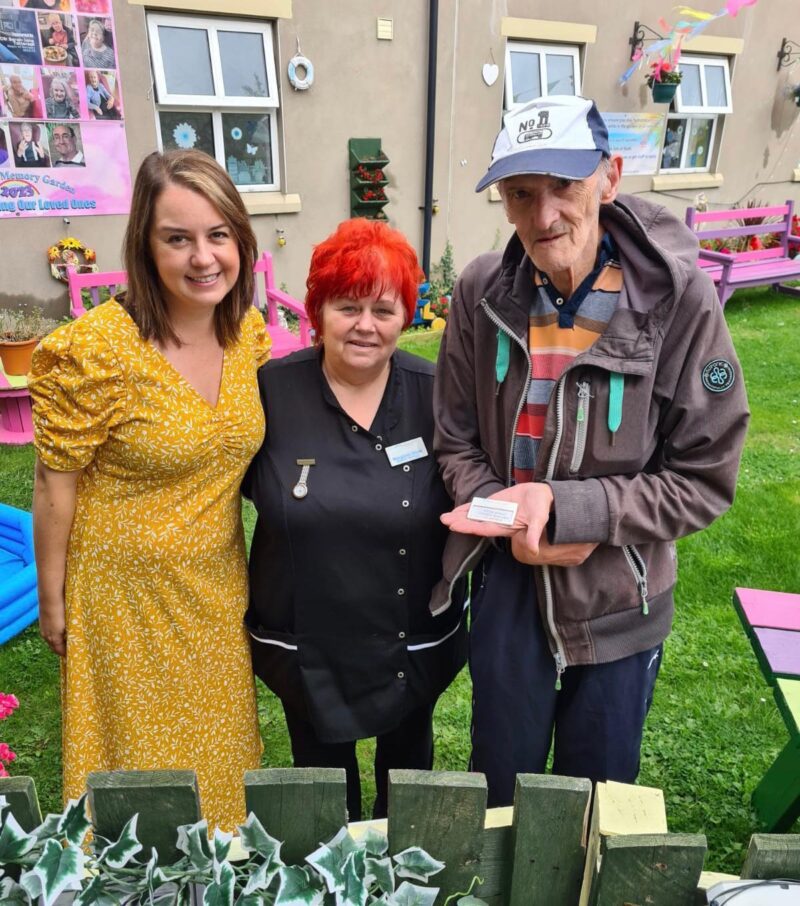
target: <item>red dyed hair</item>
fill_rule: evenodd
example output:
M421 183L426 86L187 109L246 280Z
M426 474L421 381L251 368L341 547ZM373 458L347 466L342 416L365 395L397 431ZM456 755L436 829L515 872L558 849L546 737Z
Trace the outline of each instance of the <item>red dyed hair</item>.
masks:
M415 252L403 234L383 223L362 218L354 218L341 223L329 237L315 247L311 260L307 281L306 308L311 324L319 336L320 330L320 312L324 303L332 299L350 299L377 298L388 290L398 294L405 310L405 327L409 326L415 314L419 284L424 278Z

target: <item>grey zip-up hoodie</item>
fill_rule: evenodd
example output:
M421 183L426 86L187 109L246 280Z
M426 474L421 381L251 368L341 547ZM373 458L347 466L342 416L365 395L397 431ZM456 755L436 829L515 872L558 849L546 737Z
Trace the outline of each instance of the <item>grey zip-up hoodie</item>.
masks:
M552 543L593 542L600 544L580 567L535 567L538 600L557 666L613 661L661 643L671 628L676 567L674 540L706 526L731 505L749 414L741 371L712 281L697 268L697 240L693 233L664 208L628 195L601 207L601 222L618 247L624 283L617 308L602 336L566 368L549 403L534 479L550 483L555 502L548 530ZM482 255L466 267L457 284L439 357L435 388L436 452L446 485L458 506L476 496L487 496L510 484L513 437L529 381L528 318L533 289L531 264L515 235L504 252ZM444 552L444 580L433 589L431 608L435 614L448 608L451 583L477 563L487 544L474 536L452 535Z

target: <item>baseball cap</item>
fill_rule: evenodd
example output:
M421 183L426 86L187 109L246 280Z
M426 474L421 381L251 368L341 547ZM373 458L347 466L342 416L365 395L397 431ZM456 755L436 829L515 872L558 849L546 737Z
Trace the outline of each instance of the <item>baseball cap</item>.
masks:
M508 112L503 119L503 127L498 135L493 148L491 166L475 188L477 192L509 176L527 174L542 174L571 179L585 179L594 172L603 156L610 157L607 127L593 101L582 97L569 95L552 95L535 99Z

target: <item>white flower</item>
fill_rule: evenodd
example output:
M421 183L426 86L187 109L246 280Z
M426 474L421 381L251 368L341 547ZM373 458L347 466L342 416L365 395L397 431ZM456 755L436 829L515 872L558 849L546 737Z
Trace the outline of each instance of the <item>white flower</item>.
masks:
M186 149L194 148L197 142L197 134L195 130L190 124L184 122L177 125L173 131L173 138L176 144L179 148Z

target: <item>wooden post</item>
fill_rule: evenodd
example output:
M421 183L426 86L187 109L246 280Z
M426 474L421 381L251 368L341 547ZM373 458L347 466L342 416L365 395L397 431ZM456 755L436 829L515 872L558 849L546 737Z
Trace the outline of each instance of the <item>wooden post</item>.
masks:
M336 768L293 768L249 771L245 773L245 792L247 813L253 812L270 835L283 842L282 857L287 864L302 864L305 857L316 849L320 844L329 840L347 823L345 770Z
M4 796L8 803L9 810L24 831L30 832L41 824L42 818L33 778L20 776L0 778L0 796Z
M752 794L752 803L761 824L765 830L779 832L789 830L800 815L800 736L793 736L787 743L765 774Z
M702 835L665 834L661 835L629 835L609 838L606 844L597 884L596 906L619 906L623 904L646 904L650 906L694 906L697 886L699 881L706 849L706 838Z
M390 854L394 855L411 846L418 846L445 863L446 868L431 879L431 884L442 889L436 903L444 903L446 898L454 893L468 890L475 876L480 874L480 859L482 854L487 795L486 779L482 774L459 772L434 772L403 770L389 771L388 837Z
M171 771L137 771L93 772L88 775L87 782L90 809L96 833L112 841L117 839L127 821L138 812L137 835L147 855L154 846L158 853L160 865L171 864L181 855L176 847L178 825L197 823L201 818L197 781L193 771L175 770Z
M487 809L484 824L483 841L478 874L483 880L477 895L491 906L508 906L513 854L512 824L514 811L511 806Z
M796 834L775 835L755 834L751 838L741 875L742 879L751 879L766 880L778 878L800 878L800 837Z
M590 780L548 775L519 774L516 781L513 827L513 867L508 906L574 906L580 895L582 873L586 852L586 837L591 788Z

